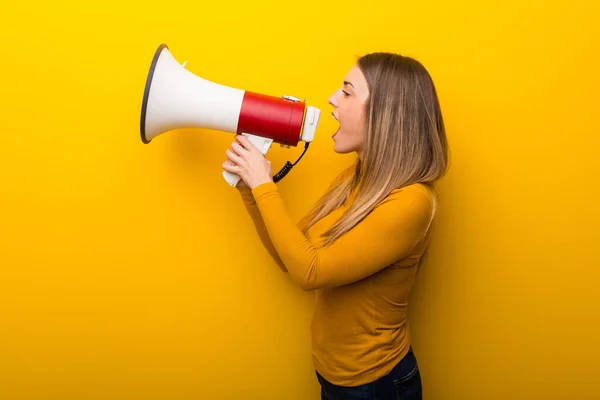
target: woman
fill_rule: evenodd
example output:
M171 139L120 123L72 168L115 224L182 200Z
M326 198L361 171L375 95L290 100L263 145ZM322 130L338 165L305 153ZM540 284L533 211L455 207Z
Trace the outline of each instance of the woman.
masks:
M321 389L321 398L329 400L356 399L422 399L421 379L416 359L411 347L410 331L407 322L407 303L418 265L429 243L431 223L437 206L433 185L447 170L447 144L443 120L434 84L426 69L414 59L391 53L373 53L361 57L346 75L342 86L328 99L340 128L333 136L334 150L339 153L356 152L356 162L337 177L312 211L296 225L290 217L273 181L270 164L255 147L241 135L226 152L227 159L223 164L223 169L240 175L243 182L238 188L263 243L279 266L304 290L316 290L315 309L311 326L314 364Z

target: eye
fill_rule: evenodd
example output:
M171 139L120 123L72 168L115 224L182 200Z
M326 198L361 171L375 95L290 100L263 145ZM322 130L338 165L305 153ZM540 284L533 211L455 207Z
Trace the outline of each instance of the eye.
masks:
M349 95L349 93L343 90L342 91L342 92L344 96L344 97L348 97Z

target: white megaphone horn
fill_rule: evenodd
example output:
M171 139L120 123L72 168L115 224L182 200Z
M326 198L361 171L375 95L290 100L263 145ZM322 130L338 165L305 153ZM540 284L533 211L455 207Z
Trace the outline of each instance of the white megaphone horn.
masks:
M162 133L181 128L201 128L217 130L244 135L265 155L273 142L286 146L297 146L299 141L305 142L305 150L293 165L289 161L273 179L276 182L283 178L300 159L314 138L320 115L320 109L305 104L295 97L288 96L276 97L221 85L199 77L189 71L172 56L167 45L161 44L155 52L146 81L141 112L140 132L142 142L147 144L154 138ZM224 179L232 186L236 186L241 177L223 170Z

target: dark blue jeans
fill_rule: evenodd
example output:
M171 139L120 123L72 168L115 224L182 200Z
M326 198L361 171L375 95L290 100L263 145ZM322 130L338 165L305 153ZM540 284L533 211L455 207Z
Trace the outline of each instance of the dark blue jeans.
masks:
M317 372L317 377L321 386L321 400L422 400L422 393L421 378L416 358L411 348L408 353L394 368L389 374L373 382L355 387L343 387L335 385L327 381Z

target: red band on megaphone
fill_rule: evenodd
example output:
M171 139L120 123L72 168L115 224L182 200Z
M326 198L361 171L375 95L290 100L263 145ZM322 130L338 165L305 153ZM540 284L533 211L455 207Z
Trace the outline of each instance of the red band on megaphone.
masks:
M296 146L299 140L303 121L305 107L304 103L252 92L246 91L244 95L239 118L237 134L245 133L269 138L278 143L292 146Z

